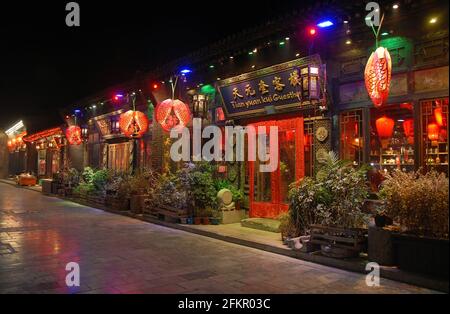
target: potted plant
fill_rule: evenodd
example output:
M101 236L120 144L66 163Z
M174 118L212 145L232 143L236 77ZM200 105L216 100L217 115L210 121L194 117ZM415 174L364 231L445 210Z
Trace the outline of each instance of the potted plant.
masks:
M130 209L130 198L131 190L129 176L124 175L119 181L118 188L116 193L116 197L113 200L112 206L114 210L125 211L129 211Z
M400 232L392 232L392 238L395 260L399 267L406 270L440 277L448 280L449 246L448 202L449 192L449 181L445 174L432 171L422 175L420 170L416 172L409 172L395 171L392 175L388 175L380 191L380 197L384 202L384 209L387 215L393 218L395 224L399 226Z
M208 162L199 162L195 163L187 163L185 166L177 175L179 179L179 188L185 191L187 200L188 198L188 203L193 204L195 216L194 221L197 224L201 218L203 224L209 224L209 218L212 214L212 210L217 207L217 192L213 176L214 169Z
M305 178L291 185L289 194L291 219L295 225L296 235L310 235L312 244L320 245L323 255L342 258L356 256L366 249L368 215L363 210L364 203L369 193L366 177L366 168L354 168L352 163L341 160L331 151L314 178Z
M287 241L292 238L299 236L298 231L293 221L291 216L291 212L287 212L280 214L277 219L280 221L280 225L279 230L281 234L281 238L284 244L287 244Z
M196 225L201 225L203 222L204 210L202 209L197 209L195 210L194 223Z
M151 170L147 169L143 169L135 174L130 178L130 209L131 211L139 214L143 213L144 207L144 202L148 197L150 186L155 186L157 178Z

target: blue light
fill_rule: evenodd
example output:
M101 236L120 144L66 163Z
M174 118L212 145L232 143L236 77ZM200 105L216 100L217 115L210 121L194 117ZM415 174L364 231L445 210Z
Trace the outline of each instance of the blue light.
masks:
M329 20L324 20L326 21L323 21L317 24L318 27L322 28L326 28L334 25L334 23L333 22Z
M184 75L187 74L192 73L192 70L188 69L189 68L185 68L181 70L180 73Z
M77 114L81 113L81 110L77 109L73 111L75 112L73 113Z

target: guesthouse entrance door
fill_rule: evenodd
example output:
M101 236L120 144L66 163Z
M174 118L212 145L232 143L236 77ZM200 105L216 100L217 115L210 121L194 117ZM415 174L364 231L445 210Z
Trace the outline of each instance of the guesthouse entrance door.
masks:
M260 165L262 162L258 160L258 154L256 154L256 161L248 161L249 175L249 182L250 218L275 218L280 214L287 211L289 207L288 193L290 184L300 180L304 175L304 119L301 117L289 119L266 121L252 124L258 133L258 127L265 126L267 135L266 148L269 152L269 130L270 126L278 126L278 157L278 166L276 171L270 173L266 172L260 172ZM256 145L259 145L257 140Z

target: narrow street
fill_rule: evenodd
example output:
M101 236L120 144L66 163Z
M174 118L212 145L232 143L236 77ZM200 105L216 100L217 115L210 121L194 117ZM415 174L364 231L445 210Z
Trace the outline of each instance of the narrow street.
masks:
M147 223L69 202L56 198L43 196L39 193L0 183L0 293L428 293L433 291L382 279L380 288L366 287L364 275L348 272L269 253ZM67 288L65 282L66 272L65 267L68 262L76 262L80 264L81 280L79 288Z

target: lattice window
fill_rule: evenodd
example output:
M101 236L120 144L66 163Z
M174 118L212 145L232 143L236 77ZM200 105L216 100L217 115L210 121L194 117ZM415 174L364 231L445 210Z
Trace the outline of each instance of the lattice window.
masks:
M363 114L361 109L354 110L348 111L341 113L340 118L340 155L341 159L352 161L355 166L361 165L364 159L363 152L363 127L362 129L363 121Z
M428 170L434 169L438 171L448 173L449 158L448 135L448 98L438 98L440 99L427 100L421 102L421 133L422 149L421 147L422 163L423 167Z

